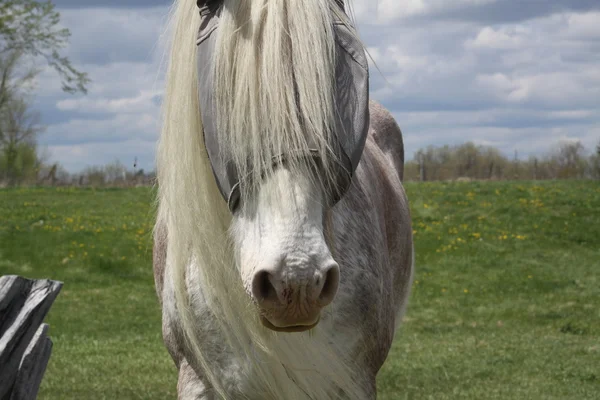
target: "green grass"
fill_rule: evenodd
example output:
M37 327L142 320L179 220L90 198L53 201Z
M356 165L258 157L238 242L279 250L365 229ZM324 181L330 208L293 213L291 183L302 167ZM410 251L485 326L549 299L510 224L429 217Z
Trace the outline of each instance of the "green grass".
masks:
M563 181L559 182L536 182L408 183L406 187L411 205L417 255L417 274L406 319L378 379L379 399L600 399L600 186L597 182ZM146 188L120 190L30 189L0 190L0 275L16 274L33 278L52 278L66 283L48 316L54 348L39 399L162 399L175 397L176 371L161 341L160 313L154 290L151 266L152 191Z

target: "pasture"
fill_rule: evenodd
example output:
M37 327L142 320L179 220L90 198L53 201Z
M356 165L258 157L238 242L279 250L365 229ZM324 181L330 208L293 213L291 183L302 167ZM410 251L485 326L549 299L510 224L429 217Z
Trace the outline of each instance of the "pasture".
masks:
M593 181L524 182L406 183L411 208L417 258L416 278L405 321L378 380L379 399L599 399L600 386L600 185ZM66 283L47 319L54 349L40 392L39 399L156 399L175 398L176 370L161 341L160 313L153 283L151 263L152 190L148 188L124 189L0 189L0 275L16 274L32 278L52 278Z

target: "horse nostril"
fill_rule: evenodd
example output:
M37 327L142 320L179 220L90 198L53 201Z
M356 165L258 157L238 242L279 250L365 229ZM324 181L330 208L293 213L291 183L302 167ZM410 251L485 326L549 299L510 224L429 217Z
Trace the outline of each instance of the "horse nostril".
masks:
M271 281L272 276L269 272L265 271L260 271L254 276L252 284L252 293L256 300L260 304L264 304L265 302L276 301L278 300L277 292Z
M318 300L319 304L323 307L331 303L335 297L338 289L339 283L339 267L337 264L333 264L327 271L325 275L322 289L319 295ZM315 283L318 286L320 282L320 278L317 278Z

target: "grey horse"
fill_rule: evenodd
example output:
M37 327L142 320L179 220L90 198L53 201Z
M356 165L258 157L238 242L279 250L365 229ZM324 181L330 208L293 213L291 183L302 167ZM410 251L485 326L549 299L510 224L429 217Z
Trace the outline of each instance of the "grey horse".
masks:
M384 363L407 305L414 271L414 250L408 201L403 186L404 147L401 130L389 111L364 95L367 66L361 48L349 39L335 15L342 9L336 0L302 0L300 5L321 14L317 5L330 2L334 12L328 18L341 31L331 31L339 46L336 63L327 71L327 59L315 61L319 72L328 71L339 78L333 103L342 119L336 126L355 135L350 139L338 138L331 147L341 161L331 174L343 189L331 195L313 174L322 167L312 163L277 162L245 193L239 165L229 164L214 154L227 153L227 142L210 137L222 131L218 118L209 115L217 99L202 94L213 84L208 53L220 45L218 37L210 42L218 29L240 31L214 21L229 11L233 25L240 19L240 0L203 4L199 13L194 0L180 0L175 4L172 58L168 73L165 119L158 150L158 215L154 233L153 267L157 293L162 307L164 342L179 371L178 392L179 399L376 399L376 375ZM311 97L320 87L304 89L301 75L296 73L299 109L303 109L302 99ZM261 112L258 105L247 103L243 109L249 114ZM251 0L265 7L277 0ZM241 85L245 76L239 75L233 84ZM284 59L273 64L275 69L288 62ZM352 86L346 92L339 82ZM251 142L246 150L228 150L253 152ZM359 96L338 95L352 91Z

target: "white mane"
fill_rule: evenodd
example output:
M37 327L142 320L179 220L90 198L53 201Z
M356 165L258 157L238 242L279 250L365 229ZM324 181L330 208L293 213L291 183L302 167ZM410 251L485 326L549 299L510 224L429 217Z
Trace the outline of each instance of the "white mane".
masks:
M266 330L259 321L258 313L244 289L235 262L228 233L231 215L217 187L203 143L197 84L196 36L201 21L195 0L176 0L171 17L173 35L163 110L163 125L157 151L158 193L158 224L165 223L168 232L167 271L175 289L177 309L187 342L205 373L203 377L222 397L227 398L227 387L217 377L194 327L198 325L190 308L190 297L201 291L217 321L219 334L226 337L234 354L242 360L251 360L256 387L263 389L262 399L336 399L340 394L339 387L352 399L364 399L362 387L356 381L351 361L337 351L334 339L329 340L319 326L310 333L282 334ZM326 166L331 158L327 144L333 115L334 43L332 29L332 0L225 0L221 15L214 66L219 130L231 134L220 138L234 156L234 161L240 170L255 173L271 171L271 156L292 150L308 151L306 134L311 136ZM306 163L293 162L287 165L298 173L308 173ZM189 290L190 274L195 274L200 285ZM296 85L297 97L291 89ZM194 267L188 268L193 259Z

